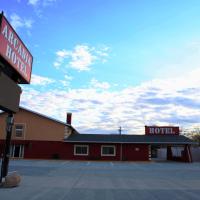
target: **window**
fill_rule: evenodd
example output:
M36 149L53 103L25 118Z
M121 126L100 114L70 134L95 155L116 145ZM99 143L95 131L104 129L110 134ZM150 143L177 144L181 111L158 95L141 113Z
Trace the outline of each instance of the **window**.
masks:
M116 150L115 146L102 146L101 149L101 156L115 156L116 154Z
M75 145L74 148L74 155L88 155L89 149L88 145Z
M15 137L23 137L24 129L24 125L22 124L16 124L15 127Z

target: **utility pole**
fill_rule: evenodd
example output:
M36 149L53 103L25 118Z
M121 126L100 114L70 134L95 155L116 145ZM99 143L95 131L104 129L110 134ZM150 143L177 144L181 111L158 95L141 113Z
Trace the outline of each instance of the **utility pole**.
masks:
M122 155L123 157L122 152L122 142L121 140L120 147L120 161L122 161ZM119 130L119 134L121 137L122 133L122 127L120 125Z
M119 129L119 133L121 136L122 131L122 127L120 125Z

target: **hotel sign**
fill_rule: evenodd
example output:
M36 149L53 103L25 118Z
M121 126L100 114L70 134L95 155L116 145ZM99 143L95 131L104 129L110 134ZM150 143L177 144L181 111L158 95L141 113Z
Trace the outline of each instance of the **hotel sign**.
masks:
M145 134L148 135L179 135L179 127L171 126L145 126Z
M19 85L17 84L6 75L0 71L0 109L4 111L9 112L11 111L15 113L18 112L19 108L19 106L20 96L22 91Z
M1 14L0 15L0 59L2 59L3 58L11 69L15 71L15 72L19 78L19 83L30 83L32 68L33 58L31 54L24 44L15 31L4 16L3 17L3 13Z

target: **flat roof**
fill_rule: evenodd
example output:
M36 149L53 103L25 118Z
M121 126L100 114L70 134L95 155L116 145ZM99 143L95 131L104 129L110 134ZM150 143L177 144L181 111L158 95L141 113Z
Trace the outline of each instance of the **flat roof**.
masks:
M80 143L127 143L154 144L195 144L197 143L188 138L182 135L131 135L107 134L71 134L69 137L64 140L65 142Z

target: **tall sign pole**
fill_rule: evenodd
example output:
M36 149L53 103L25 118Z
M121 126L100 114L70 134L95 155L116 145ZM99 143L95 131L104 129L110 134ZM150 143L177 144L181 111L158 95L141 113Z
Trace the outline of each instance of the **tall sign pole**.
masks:
M1 175L0 180L2 183L2 178L7 176L8 172L9 161L10 153L10 148L12 132L12 128L14 123L14 120L13 113L9 113L7 117L6 124L6 140L4 152L2 162L1 171Z
M2 12L0 15L0 109L8 113L6 124L6 134L5 147L3 153L2 163L1 168L0 183L2 183L2 179L7 176L9 167L10 147L11 143L12 129L14 123L14 119L13 114L19 111L19 104L21 92L21 88L17 84L29 84L31 78L33 58L31 54L18 35L5 17Z

